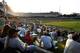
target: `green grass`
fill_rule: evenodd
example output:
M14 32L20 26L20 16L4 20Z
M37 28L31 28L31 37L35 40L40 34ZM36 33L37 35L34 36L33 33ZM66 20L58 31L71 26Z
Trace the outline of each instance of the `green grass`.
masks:
M63 28L70 29L71 30L80 32L80 20L60 20L56 21L52 20L54 21L50 20L52 21L48 20L44 20L43 22L42 20L42 23L48 25L52 25L60 27L65 27Z
M75 31L80 32L80 20L72 20L74 19L70 20L52 20L44 19L46 20L42 20L42 24L51 25L51 26L54 25L52 26L62 27L66 29L69 29ZM55 50L55 53L63 53L65 45L65 42L67 41L62 41L64 42L60 42L57 44L58 48L59 49Z
M42 24L51 25L51 26L54 25L52 26L62 27L66 29L69 29L75 31L80 32L80 19L78 20L73 19L69 20L71 19L67 20L52 20L44 19L46 20L42 20ZM60 42L57 44L58 48L59 49L55 50L55 53L63 53L64 48L65 46L65 42L67 41L62 41L64 42Z

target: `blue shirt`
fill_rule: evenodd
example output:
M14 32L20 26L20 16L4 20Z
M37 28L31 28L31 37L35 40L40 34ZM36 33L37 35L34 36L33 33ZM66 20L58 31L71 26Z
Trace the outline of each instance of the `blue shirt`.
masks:
M19 27L18 30L21 30L17 33L21 36L19 37L24 37L25 33L26 33L26 29L21 27Z
M36 46L32 45L30 45L26 46L26 43L22 42L18 37L14 38L10 38L8 43L11 48L18 48L22 51L27 50L32 51L36 49ZM3 38L0 38L0 42L4 43L4 42L6 38L7 37Z
M46 49L52 48L52 42L51 44L52 40L51 37L47 36L41 36L41 42L43 42L43 47Z

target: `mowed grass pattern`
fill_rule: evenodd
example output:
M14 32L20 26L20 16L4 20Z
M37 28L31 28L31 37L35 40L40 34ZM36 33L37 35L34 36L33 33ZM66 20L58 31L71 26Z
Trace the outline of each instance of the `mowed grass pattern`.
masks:
M56 21L48 21L44 20L43 23L48 25L52 25L60 27L63 27L67 29L73 30L79 32L80 32L80 20L68 20Z
M61 27L75 31L80 32L80 20L42 20L42 23L48 25L50 25L53 26L51 25ZM63 53L65 45L66 40L62 42L59 42L58 45L57 43L58 49L55 50L55 53Z

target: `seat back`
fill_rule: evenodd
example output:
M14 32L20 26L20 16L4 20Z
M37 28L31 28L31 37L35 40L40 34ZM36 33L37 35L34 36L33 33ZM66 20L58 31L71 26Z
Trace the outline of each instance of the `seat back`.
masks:
M11 48L9 47L5 49L1 52L0 53L22 53L20 51L15 48Z
M1 41L0 43L0 51L2 51L4 47L4 45Z

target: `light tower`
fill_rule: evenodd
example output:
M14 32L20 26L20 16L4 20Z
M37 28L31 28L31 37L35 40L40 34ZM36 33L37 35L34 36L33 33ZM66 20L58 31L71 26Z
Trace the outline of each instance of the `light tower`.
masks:
M6 4L5 0L2 1L3 5L3 9L4 13L4 17L7 21L6 10Z

